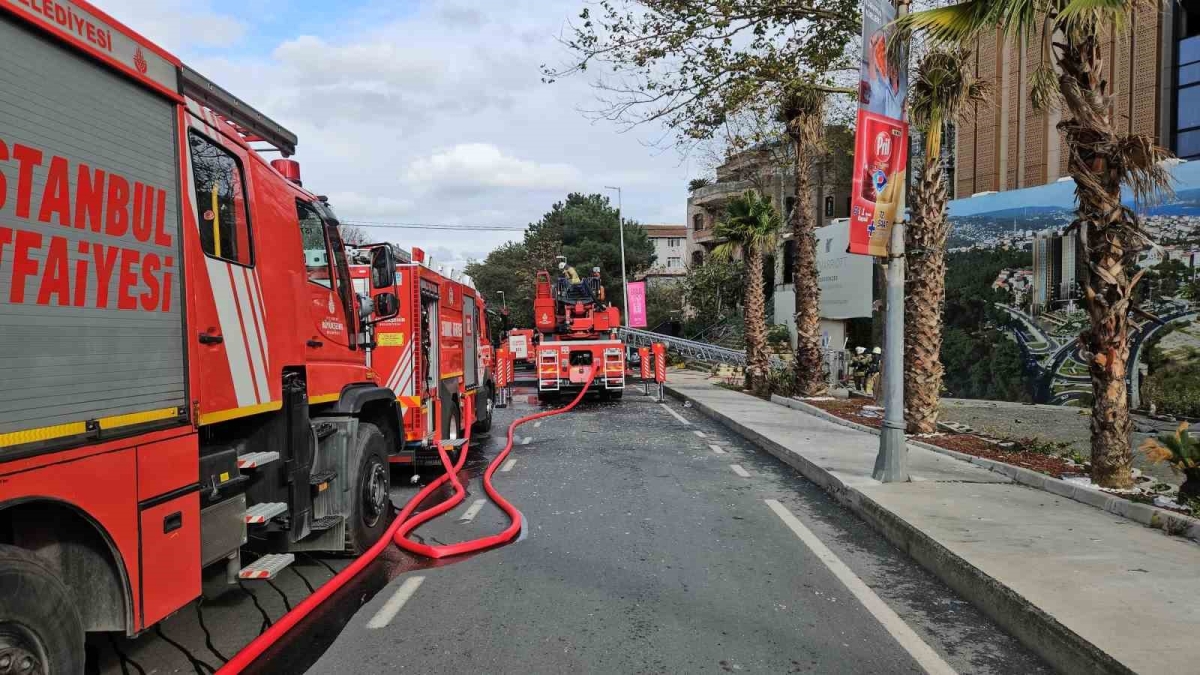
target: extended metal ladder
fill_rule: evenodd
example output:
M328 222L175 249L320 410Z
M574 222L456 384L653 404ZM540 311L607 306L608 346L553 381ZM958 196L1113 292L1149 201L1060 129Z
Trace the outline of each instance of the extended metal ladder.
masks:
M618 334L625 344L632 347L651 346L655 343L664 343L668 350L688 359L707 363L732 365L745 367L746 363L745 352L703 342L670 336L643 330L625 327L619 327ZM774 366L782 363L777 357L771 356Z

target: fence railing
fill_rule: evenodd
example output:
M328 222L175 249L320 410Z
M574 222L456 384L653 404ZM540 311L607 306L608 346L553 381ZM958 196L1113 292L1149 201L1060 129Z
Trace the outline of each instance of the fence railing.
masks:
M648 347L655 343L664 343L668 351L689 360L716 365L723 364L743 368L746 364L746 356L744 351L732 349L696 340L675 337L640 329L621 327L618 331L619 336L630 347ZM826 349L823 354L823 371L829 384L835 386L848 377L848 353L844 350ZM772 367L783 367L784 361L776 355L771 355Z

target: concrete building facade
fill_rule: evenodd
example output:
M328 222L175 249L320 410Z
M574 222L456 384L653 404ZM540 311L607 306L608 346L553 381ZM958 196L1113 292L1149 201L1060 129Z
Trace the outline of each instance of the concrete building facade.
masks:
M655 284L667 281L674 281L686 275L688 239L688 230L685 225L675 224L642 224L653 246L656 257L655 265L649 270L641 274L636 278L647 280L648 284Z
M953 194L960 199L984 192L1009 190L1046 184L1067 175L1068 151L1056 125L1061 119L1061 112L1034 110L1031 99L1030 77L1042 58L1042 37L1040 25L1036 33L1006 39L998 34L980 38L973 53L975 75L993 83L993 94L987 102L976 105L975 115L957 125ZM1104 36L1102 56L1113 107L1113 121L1119 133L1151 134L1159 143L1185 158L1200 158L1200 0L1176 0L1166 3L1142 3L1127 27L1118 33Z

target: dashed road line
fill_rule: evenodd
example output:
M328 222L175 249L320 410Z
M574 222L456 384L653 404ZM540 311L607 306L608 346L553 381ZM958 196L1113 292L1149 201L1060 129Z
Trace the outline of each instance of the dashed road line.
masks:
M426 577L420 576L413 576L406 579L393 595L366 625L368 629L378 629L386 627L403 607L421 585Z
M750 474L739 464L733 464L729 467L734 473L741 477L745 478L749 478Z
M520 442L521 445L528 445L532 440L532 438L527 436L527 437L522 438Z
M516 459L508 459L502 466L500 470L502 472L509 472L515 465L517 461Z
M542 421L536 421L534 424L534 428L540 428L542 424Z
M664 403L660 403L660 406L669 413L680 422L686 425L692 424L686 419L673 410L668 406Z
M698 430L694 430L693 433L700 438L707 438L707 435L702 431Z
M464 523L471 522L476 516L486 503L486 499L478 499L472 503L472 504L462 516L459 520L460 523Z
M924 641L811 531L794 515L777 500L768 499L764 501L861 603L883 626L902 647L911 655L926 672L932 675L956 675L955 671Z
M726 454L726 451L719 445L713 444L708 445L712 451L717 454Z

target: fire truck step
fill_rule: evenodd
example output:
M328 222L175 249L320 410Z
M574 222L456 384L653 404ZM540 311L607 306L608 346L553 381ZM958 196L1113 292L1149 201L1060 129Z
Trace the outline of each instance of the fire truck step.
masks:
M314 520L311 526L311 531L313 533L326 531L335 527L344 521L344 516L338 515L332 515L319 518Z
M467 439L461 439L445 440L441 441L442 447L448 450L457 449L463 447L467 443Z
M274 451L267 451L263 452L253 452L238 456L237 465L239 469L253 469L277 460L280 458L279 453Z
M338 476L337 472L333 470L323 471L311 474L309 480L311 486L317 487L330 482Z
M280 572L294 562L296 556L290 552L281 554L267 554L240 570L238 578L248 580L271 580Z
M245 513L245 524L262 524L281 514L287 513L288 507L286 503L280 502L274 503L262 503L256 504L248 508Z

